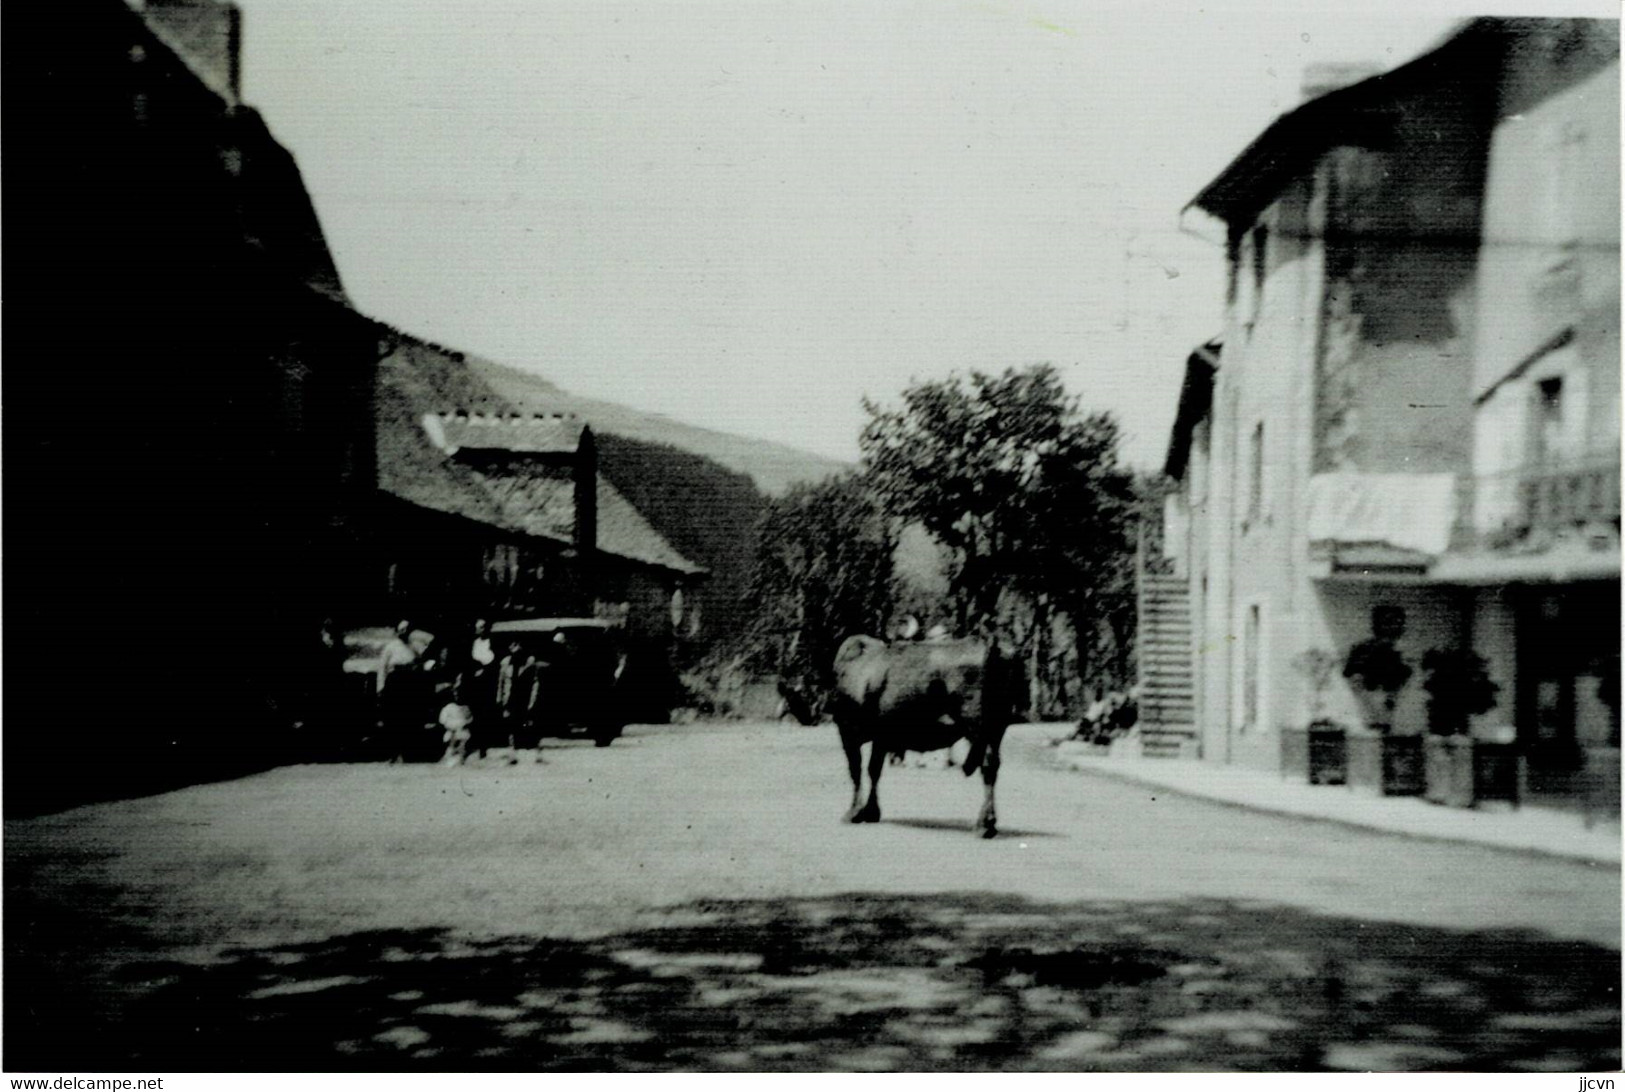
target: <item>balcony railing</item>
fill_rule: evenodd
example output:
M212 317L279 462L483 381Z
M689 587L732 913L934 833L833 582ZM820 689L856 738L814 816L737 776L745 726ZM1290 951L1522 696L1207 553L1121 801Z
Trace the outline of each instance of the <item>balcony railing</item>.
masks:
M1531 466L1497 474L1458 479L1458 520L1453 549L1494 549L1611 527L1617 534L1621 514L1619 461L1611 458L1570 466Z
M1587 523L1612 521L1620 519L1620 466L1616 462L1609 465L1578 469L1535 473L1524 478L1519 487L1521 506L1529 526L1548 529L1574 528Z

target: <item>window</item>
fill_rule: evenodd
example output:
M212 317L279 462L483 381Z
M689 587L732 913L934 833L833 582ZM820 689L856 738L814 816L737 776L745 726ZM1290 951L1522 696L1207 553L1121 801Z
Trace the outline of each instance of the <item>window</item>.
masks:
M1563 378L1551 377L1539 381L1535 388L1534 431L1532 438L1532 453L1534 463L1553 462L1563 446L1564 434Z
M1256 523L1261 516L1263 504L1264 444L1264 425L1261 421L1255 424L1250 440L1249 461L1249 489L1246 520L1249 524Z
M483 576L485 584L494 588L513 589L517 583L520 567L520 552L517 546L503 543L487 544L483 561Z
M1260 682L1261 660L1260 650L1261 630L1261 608L1255 602L1247 608L1244 633L1243 723L1243 728L1254 728L1260 724L1261 687Z
M1234 308L1238 301L1242 269L1244 236L1233 232L1228 238L1227 251L1227 273L1225 302L1228 307Z
M1236 243L1231 265L1230 290L1231 317L1240 324L1245 338L1250 339L1259 310L1259 269L1258 246L1260 240L1256 229L1241 234Z
M1254 229L1254 240L1252 258L1252 264L1254 315L1255 320L1261 304L1268 268L1269 229L1261 224Z
M1242 309L1246 335L1250 339L1261 314L1264 289L1268 268L1269 229L1261 224L1249 232L1243 252L1244 263L1247 268L1238 271L1238 276L1246 278L1248 289Z

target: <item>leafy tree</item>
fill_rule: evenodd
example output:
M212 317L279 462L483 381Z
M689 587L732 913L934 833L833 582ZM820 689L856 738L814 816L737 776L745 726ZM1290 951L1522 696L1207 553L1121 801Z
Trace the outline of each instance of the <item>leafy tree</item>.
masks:
M861 477L848 475L812 485L800 485L770 504L760 526L750 591L757 615L746 640L745 665L753 670L778 675L797 714L816 718L833 682L832 659L840 642L854 633L883 634L889 619L893 595L892 558L897 538Z
M1082 413L1051 365L1038 365L992 375L981 372L913 384L903 392L901 407L889 408L864 401L869 418L860 437L864 470L886 512L901 522L917 522L950 551L949 591L962 633L994 628L1014 637L1031 655L1036 678L1055 675L1054 614L1064 612L1075 635L1078 674L1088 678L1103 670L1124 675L1133 622L1132 524L1137 496L1133 476L1118 463L1118 423L1107 413ZM1123 662L1101 663L1108 654Z

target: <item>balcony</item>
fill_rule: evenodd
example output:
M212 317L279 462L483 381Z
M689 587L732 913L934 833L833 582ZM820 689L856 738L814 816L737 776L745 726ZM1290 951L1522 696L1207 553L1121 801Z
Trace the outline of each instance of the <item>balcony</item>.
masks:
M1570 466L1520 468L1514 471L1458 480L1458 522L1452 548L1505 549L1525 544L1548 544L1560 537L1599 532L1610 527L1617 533L1620 516L1620 466L1616 460L1611 459Z
M1311 477L1308 529L1311 561L1321 579L1475 585L1517 581L1547 582L1598 579L1620 574L1620 465L1610 457L1575 465L1526 467L1492 475L1329 473Z
M1620 561L1620 464L1611 457L1575 465L1526 467L1497 474L1457 479L1457 517L1448 554L1431 572L1434 579L1472 584L1504 580L1570 580L1618 576Z
M1523 477L1518 484L1519 509L1524 527L1552 532L1581 528L1587 524L1612 523L1617 526L1621 513L1620 495L1621 483L1619 463L1611 463L1584 468L1535 472Z

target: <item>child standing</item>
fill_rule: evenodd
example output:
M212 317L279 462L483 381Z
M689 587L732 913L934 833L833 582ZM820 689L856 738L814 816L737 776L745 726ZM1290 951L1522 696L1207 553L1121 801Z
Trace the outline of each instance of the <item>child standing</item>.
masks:
M440 710L438 721L442 729L445 746L443 764L449 767L460 765L466 762L468 747L473 734L474 717L471 708L462 702L463 679L459 677L447 701Z

